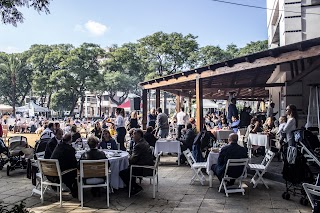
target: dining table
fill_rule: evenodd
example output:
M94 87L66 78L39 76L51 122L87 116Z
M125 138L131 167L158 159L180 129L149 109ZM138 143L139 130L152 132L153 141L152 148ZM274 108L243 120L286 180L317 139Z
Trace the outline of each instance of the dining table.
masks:
M253 157L252 156L252 150L253 146L261 146L265 147L266 152L270 147L269 135L266 133L250 133L248 136L248 142L249 154L249 158Z
M180 160L181 150L180 141L172 139L160 139L156 141L154 152L154 156L157 156L161 151L164 153L177 153L178 155L178 165L180 165Z
M218 162L219 154L221 153L217 152L210 151L206 162L206 171L209 176L209 187L212 188L212 182L214 174L212 170L211 169L211 168L213 164L217 164Z

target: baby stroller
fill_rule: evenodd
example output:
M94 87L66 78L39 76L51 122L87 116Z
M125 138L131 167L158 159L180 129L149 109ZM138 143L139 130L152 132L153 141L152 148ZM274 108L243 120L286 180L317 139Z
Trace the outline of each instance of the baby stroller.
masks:
M305 153L304 155L304 150L306 146L310 148L310 142L306 136L308 135L308 130L301 129L293 130L294 141L292 141L290 147L287 142L283 146L281 150L284 164L282 173L286 183L286 192L282 193L282 198L287 200L290 199L290 192L294 196L298 195L301 196L300 200L300 204L304 205L308 205L308 199L306 198L306 194L302 186L302 183L306 183L315 184L316 177L319 172L319 167L315 169L315 168L311 169L312 165L308 158L309 158Z
M10 171L12 171L18 168L25 169L27 168L27 161L24 156L23 150L26 148L28 148L27 138L23 136L12 136L14 137L10 137L8 141L9 147L8 158L7 173L8 177L10 175Z
M7 145L6 147L5 143L1 137L0 139L0 170L2 170L4 166L8 161L8 152L9 154L8 150Z

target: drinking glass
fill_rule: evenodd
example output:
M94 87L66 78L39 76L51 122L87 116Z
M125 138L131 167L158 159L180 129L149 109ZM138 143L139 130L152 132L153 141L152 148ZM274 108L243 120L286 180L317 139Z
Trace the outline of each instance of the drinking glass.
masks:
M107 149L110 150L111 148L111 143L107 143Z

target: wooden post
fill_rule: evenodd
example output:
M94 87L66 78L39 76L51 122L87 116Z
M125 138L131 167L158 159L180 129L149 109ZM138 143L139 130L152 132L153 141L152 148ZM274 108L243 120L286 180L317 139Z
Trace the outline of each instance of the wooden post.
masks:
M180 112L181 106L181 96L180 95L176 95L176 111L177 113Z
M200 132L203 128L203 122L204 118L203 117L203 89L202 80L199 75L198 77L197 75L196 82L196 117L196 127L198 132Z
M156 99L155 97L156 101L156 106L155 104L156 108L156 109L160 107L160 90L158 89L156 89Z
M192 98L193 97L189 96L188 105L188 109L189 111L185 113L189 114L190 118L192 117L192 111L191 113L192 109Z
M143 117L142 122L143 130L146 130L147 120L147 113L148 115L147 106L148 108L147 99L147 91L145 88L142 92L142 101L143 109L142 107L143 113Z

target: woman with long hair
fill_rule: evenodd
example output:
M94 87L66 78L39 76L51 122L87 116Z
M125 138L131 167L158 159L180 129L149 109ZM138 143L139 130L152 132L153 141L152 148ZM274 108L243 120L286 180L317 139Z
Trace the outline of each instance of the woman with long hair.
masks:
M286 133L286 142L288 142L290 146L293 142L293 136L294 138L292 131L296 129L297 129L298 125L298 114L297 109L295 105L289 104L286 108L287 122L283 129L283 132Z
M110 133L109 130L105 129L102 132L101 143L100 141L99 148L105 149L118 150L118 147L115 140L112 138Z
M102 130L101 125L99 121L98 120L95 124L94 129L90 132L94 134L94 136L100 139L101 138Z
M126 132L125 126L124 113L124 109L120 108L117 108L116 111L116 117L115 124L117 135L116 139L117 141L120 145L120 149L123 151L127 150L126 149L124 145Z
M130 128L128 129L136 128L140 128L140 125L138 123L138 118L137 111L132 111L129 122L130 122Z

